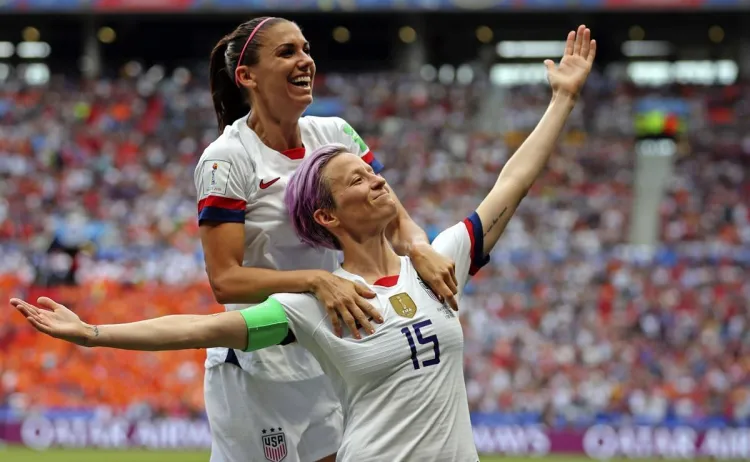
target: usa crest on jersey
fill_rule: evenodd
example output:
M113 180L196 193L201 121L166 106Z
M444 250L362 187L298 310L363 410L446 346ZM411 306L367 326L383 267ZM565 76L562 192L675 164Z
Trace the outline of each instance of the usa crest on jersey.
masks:
M269 430L263 430L262 441L264 450L264 454L267 460L273 462L280 462L287 456L287 448L285 435L281 428L276 429L272 428Z

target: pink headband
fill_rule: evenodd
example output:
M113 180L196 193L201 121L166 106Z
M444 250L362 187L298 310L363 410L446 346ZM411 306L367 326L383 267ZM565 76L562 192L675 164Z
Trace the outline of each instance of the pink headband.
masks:
M247 47L252 40L254 36L263 25L267 22L276 18L272 17L268 17L262 21L253 29L244 45L240 54L237 67L239 68L241 64ZM239 83L236 70L235 71L235 82L237 86L240 86Z

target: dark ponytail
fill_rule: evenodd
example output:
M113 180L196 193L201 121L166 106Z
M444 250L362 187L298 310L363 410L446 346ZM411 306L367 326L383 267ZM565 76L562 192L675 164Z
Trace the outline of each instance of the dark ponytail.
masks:
M249 36L259 23L267 19L267 17L259 17L243 23L232 32L221 39L212 50L210 58L210 89L218 123L219 133L223 132L224 128L245 115L250 111L249 95L235 83L235 71L240 64L251 66L257 64L259 57L258 53L262 39L263 31L285 19L279 18L274 18L267 21L255 34L250 43L248 43L243 56L242 63L238 62L241 52L246 43Z

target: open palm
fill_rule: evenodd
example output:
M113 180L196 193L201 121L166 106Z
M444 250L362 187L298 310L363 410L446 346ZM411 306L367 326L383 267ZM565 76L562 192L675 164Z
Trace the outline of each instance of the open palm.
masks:
M78 316L66 307L46 297L40 297L37 301L42 308L33 305L23 300L14 298L10 300L11 305L15 307L27 320L34 328L41 332L56 338L80 345L86 345L86 324L82 322Z
M569 32L563 57L557 67L552 60L545 60L548 76L548 80L554 94L565 94L576 97L580 92L591 70L596 53L596 41L591 39L591 31L582 24L577 31Z

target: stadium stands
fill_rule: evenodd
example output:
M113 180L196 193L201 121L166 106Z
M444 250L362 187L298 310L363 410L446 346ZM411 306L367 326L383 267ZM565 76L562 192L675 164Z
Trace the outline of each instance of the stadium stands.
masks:
M501 413L511 423L543 422L562 427L604 422L632 422L718 426L750 422L750 280L746 277L750 255L749 86L662 89L679 93L690 102L690 133L661 209L663 246L652 255L626 245L634 162L631 105L637 91L599 79L589 87L545 176L530 192L485 269L473 280L464 308L466 372L470 402L474 411ZM0 88L0 297L55 295L93 323L117 322L170 313L205 313L218 309L206 284L197 232L192 170L203 148L217 135L208 92L196 80L185 84L166 79L155 91L141 80L78 82L57 78L44 90L8 84ZM391 74L354 76L320 76L316 82L316 94L337 100L345 109L341 115L356 128L389 169L386 175L413 216L432 236L470 212L548 103L545 87L523 87L510 92L503 111L511 127L501 137L476 130L484 84L445 86ZM8 313L0 324L0 407L96 407L174 415L201 412L203 351L172 353L129 353L70 347L31 333L18 315Z

